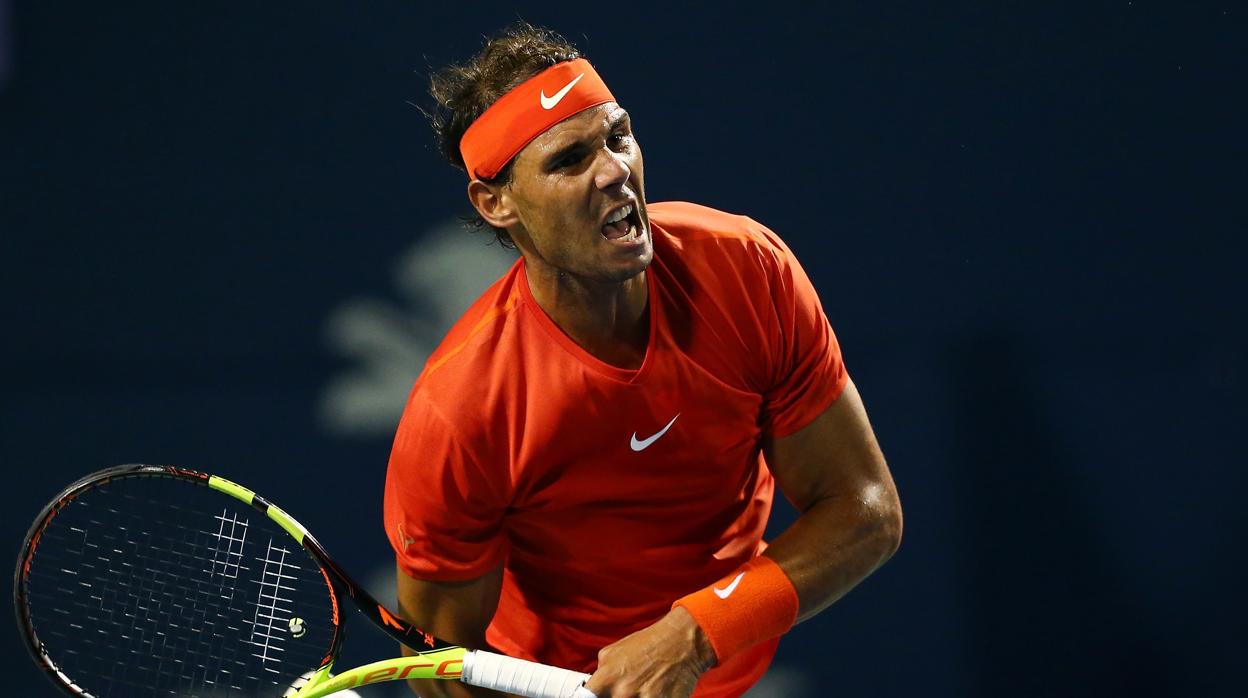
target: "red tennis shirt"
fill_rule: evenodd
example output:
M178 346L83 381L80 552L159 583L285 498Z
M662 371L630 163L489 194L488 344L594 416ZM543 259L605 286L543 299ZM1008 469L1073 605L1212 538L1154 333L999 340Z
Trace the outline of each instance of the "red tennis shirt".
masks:
M429 359L410 396L395 437L385 488L384 524L402 570L418 580L466 580L504 565L501 598L486 641L509 655L591 672L599 649L660 619L676 599L716 581L760 552L775 487L760 450L763 438L789 435L810 423L838 397L847 380L839 349L811 282L785 244L768 229L748 218L675 201L648 206L655 253L647 273L650 339L642 367L633 371L611 366L593 357L564 334L533 299L521 259L471 306ZM694 696L714 698L740 695L764 673L777 645L773 640L736 656L704 675Z

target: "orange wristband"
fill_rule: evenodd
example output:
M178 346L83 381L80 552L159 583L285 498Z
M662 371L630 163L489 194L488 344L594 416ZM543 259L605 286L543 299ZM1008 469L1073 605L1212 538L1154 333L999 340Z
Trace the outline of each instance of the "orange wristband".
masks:
M694 618L707 636L721 664L739 652L760 642L780 636L789 630L795 622L798 610L798 597L792 582L778 565L768 557L758 556L714 584L677 600L673 605L684 607Z

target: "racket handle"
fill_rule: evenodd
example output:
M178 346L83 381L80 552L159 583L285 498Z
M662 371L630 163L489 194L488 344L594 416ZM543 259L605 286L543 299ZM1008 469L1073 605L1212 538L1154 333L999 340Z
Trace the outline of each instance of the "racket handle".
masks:
M533 698L594 698L593 693L583 687L584 682L589 678L588 674L581 673L484 651L477 650L466 653L463 663L462 681L468 684Z

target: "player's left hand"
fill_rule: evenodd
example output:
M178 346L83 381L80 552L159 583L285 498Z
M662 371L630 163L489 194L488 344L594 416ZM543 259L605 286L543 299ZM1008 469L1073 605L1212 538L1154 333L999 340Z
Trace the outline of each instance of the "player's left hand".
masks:
M599 698L689 698L700 676L715 663L714 650L693 617L683 608L677 607L653 625L625 637L598 652L598 667L585 686Z

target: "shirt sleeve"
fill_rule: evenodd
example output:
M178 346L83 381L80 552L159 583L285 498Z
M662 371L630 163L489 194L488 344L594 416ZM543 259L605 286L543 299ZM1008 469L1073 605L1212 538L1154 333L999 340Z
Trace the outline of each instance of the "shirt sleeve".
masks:
M839 397L848 380L837 339L826 317L816 292L803 268L785 244L775 237L777 246L774 269L769 272L777 335L770 345L770 386L764 393L762 416L763 433L774 438L787 436L808 425Z
M473 580L496 567L506 555L506 539L503 529L503 517L509 497L505 467L501 472L503 477L492 476L464 444L454 426L426 399L417 392L409 402L397 431L387 471L384 498L384 524L400 568L414 578L435 581Z

